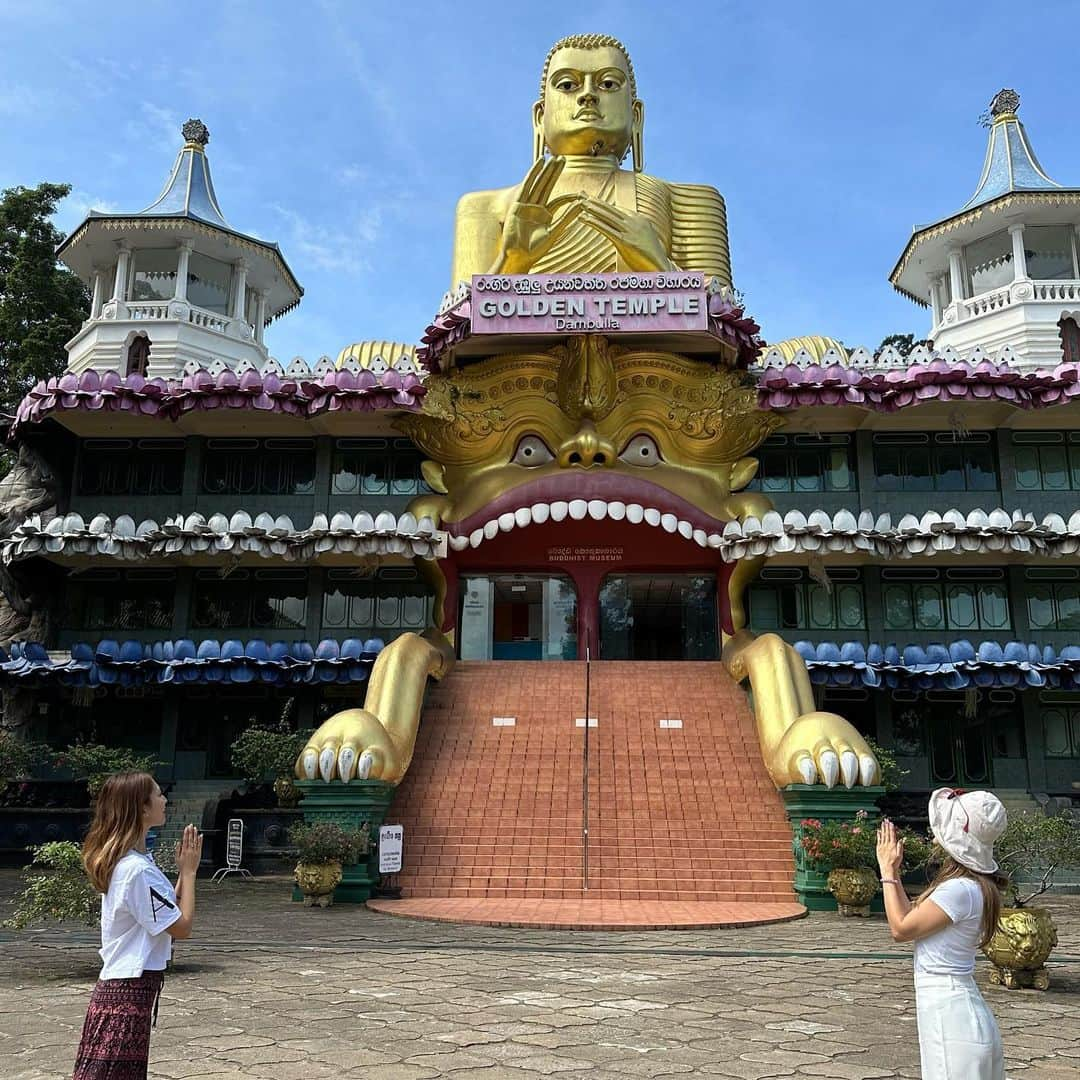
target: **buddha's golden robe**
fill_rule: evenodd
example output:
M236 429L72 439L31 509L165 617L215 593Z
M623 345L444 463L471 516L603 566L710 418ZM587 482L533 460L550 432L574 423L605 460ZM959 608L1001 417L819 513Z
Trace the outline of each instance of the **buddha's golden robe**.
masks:
M707 185L673 184L647 174L615 169L589 195L647 217L655 227L673 264L681 269L702 271L730 286L731 276L725 203L717 190ZM454 283L489 271L495 258L505 216L517 196L518 187L467 194L458 204L453 273ZM587 224L580 221L570 225L553 247L532 266L531 273L600 273L626 270L610 240ZM562 184L555 192L556 196L570 193Z

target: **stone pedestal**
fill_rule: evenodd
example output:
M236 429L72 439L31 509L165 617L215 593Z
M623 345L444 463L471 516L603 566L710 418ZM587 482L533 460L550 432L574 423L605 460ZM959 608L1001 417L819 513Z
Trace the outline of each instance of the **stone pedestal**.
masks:
M827 788L823 785L788 785L780 791L793 832L793 851L796 869L794 886L799 900L810 911L837 911L837 902L827 888L827 873L816 870L807 863L800 841L802 833L801 821L808 818L823 821L855 821L856 813L862 809L874 817L879 814L876 800L884 794L884 787ZM880 893L872 905L872 910L882 911Z
M343 867L343 879L334 892L335 903L363 903L370 898L373 886L378 881L378 834L396 789L394 785L382 781L368 780L354 780L350 782L296 781L303 797L300 807L306 823L332 821L347 829L360 829L367 822L371 839L368 855L358 863ZM294 890L293 900L303 899L298 889Z

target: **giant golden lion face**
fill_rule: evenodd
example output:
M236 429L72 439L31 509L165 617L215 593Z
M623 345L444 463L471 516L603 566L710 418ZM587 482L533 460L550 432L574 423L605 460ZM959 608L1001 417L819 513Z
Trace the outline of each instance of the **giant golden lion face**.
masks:
M620 350L598 336L582 336L546 353L505 356L429 379L424 413L402 419L401 426L429 457L423 472L436 494L420 497L410 506L414 513L431 515L449 534L451 546L459 550L493 539L496 531L585 518L659 526L704 547L738 511L730 496L751 480L758 463L745 455L778 426L781 420L757 409L754 390L741 374L668 353Z

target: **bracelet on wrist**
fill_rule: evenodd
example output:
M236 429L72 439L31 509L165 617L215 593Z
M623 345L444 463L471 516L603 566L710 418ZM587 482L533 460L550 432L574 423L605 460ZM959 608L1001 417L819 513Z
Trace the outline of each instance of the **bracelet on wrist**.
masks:
M903 883L898 879L892 878L880 878L881 884L895 884L899 885Z

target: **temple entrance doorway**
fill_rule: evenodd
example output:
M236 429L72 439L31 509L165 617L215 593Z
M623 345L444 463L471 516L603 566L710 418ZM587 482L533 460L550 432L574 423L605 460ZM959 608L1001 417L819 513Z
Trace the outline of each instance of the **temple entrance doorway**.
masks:
M715 574L611 574L604 579L599 595L600 623L600 660L717 660L720 655L719 627L717 615Z
M513 574L470 575L461 581L460 654L463 660L570 660L577 658L577 595L572 579L562 574Z

